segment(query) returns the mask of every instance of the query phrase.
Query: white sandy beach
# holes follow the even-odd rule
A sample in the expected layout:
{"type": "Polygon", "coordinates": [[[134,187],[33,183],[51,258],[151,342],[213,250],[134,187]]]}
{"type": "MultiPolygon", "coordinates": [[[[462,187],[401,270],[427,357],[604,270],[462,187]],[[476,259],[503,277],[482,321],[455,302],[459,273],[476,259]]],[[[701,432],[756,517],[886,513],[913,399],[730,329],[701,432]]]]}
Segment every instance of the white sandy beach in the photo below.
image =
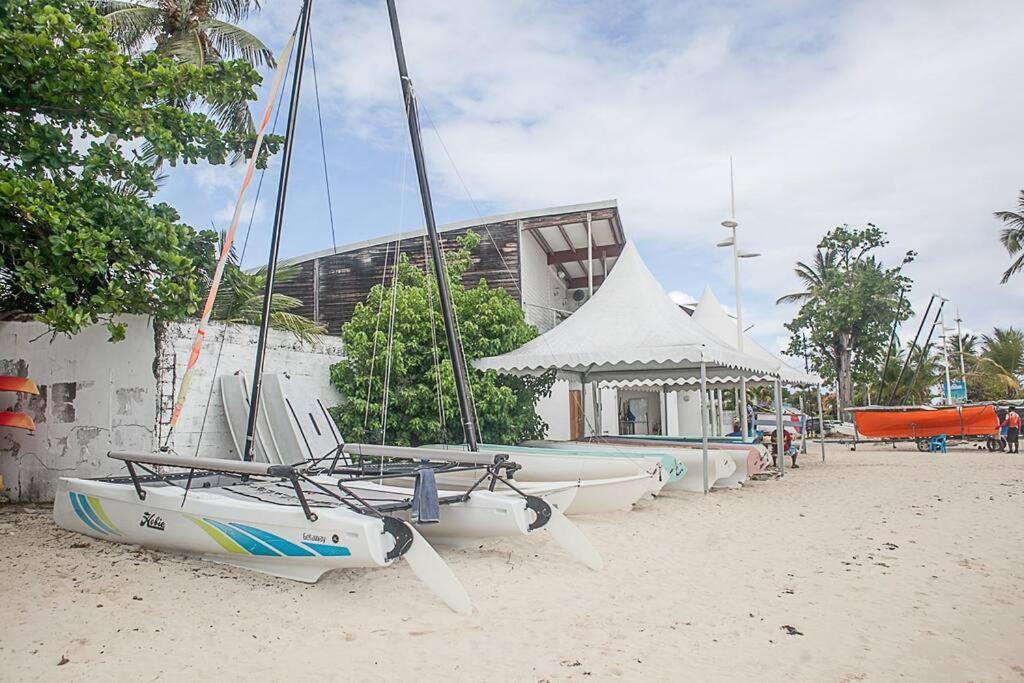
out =
{"type": "Polygon", "coordinates": [[[504,541],[466,550],[440,549],[475,601],[472,617],[453,615],[416,581],[407,567],[331,574],[312,587],[190,559],[97,541],[58,530],[46,508],[0,507],[0,603],[3,609],[0,668],[1,680],[280,680],[313,676],[337,680],[609,680],[893,680],[1019,680],[1024,677],[1024,457],[960,449],[938,457],[908,449],[850,452],[831,446],[827,465],[814,452],[783,480],[757,482],[742,490],[662,496],[631,512],[574,519],[605,555],[606,568],[597,574],[575,564],[549,539],[504,541]]]}

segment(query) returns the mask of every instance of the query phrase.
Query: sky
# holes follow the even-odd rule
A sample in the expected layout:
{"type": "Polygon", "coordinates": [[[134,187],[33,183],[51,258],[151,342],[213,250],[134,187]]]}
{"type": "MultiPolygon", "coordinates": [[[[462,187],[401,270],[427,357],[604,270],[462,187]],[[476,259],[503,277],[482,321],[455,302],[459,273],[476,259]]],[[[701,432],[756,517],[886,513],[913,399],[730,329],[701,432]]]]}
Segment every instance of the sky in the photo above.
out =
{"type": "MultiPolygon", "coordinates": [[[[960,311],[965,331],[987,332],[994,326],[1024,326],[1024,274],[1002,287],[998,279],[1010,260],[1000,244],[994,210],[1015,209],[1024,181],[1024,97],[1020,76],[1024,5],[1020,0],[704,1],[688,0],[398,0],[408,64],[422,110],[428,167],[438,222],[609,199],[617,199],[625,231],[664,287],[680,300],[699,296],[707,284],[726,305],[735,301],[731,254],[714,245],[729,234],[719,224],[730,215],[729,159],[733,158],[740,247],[763,255],[742,261],[743,322],[767,349],[784,349],[794,307],[774,305],[777,297],[800,289],[792,265],[811,256],[819,239],[834,226],[877,224],[892,240],[881,256],[895,266],[909,248],[920,254],[904,271],[916,281],[910,303],[921,314],[932,292],[941,292],[960,311]]],[[[311,59],[307,59],[283,236],[281,258],[423,226],[384,0],[316,0],[311,59]],[[334,219],[332,234],[325,179],[324,153],[334,219]]],[[[173,168],[161,194],[196,228],[228,225],[242,169],[198,166],[173,168]]],[[[264,0],[262,11],[244,24],[278,53],[298,17],[299,0],[264,0]]],[[[273,164],[258,199],[249,194],[254,217],[246,264],[265,262],[279,169],[273,164]]],[[[917,319],[904,328],[911,337],[917,319]]]]}

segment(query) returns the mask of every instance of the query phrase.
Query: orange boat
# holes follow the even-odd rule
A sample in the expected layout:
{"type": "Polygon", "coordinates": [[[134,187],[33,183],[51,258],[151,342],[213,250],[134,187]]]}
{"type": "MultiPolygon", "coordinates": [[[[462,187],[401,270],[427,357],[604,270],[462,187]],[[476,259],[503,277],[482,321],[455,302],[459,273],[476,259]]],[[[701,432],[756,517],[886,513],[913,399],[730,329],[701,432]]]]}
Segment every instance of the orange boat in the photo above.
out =
{"type": "MultiPolygon", "coordinates": [[[[13,376],[0,375],[0,391],[23,393],[39,395],[39,390],[37,386],[31,379],[13,376]]],[[[0,411],[0,427],[7,427],[23,429],[33,431],[37,428],[32,417],[23,413],[11,411],[0,411]]]]}
{"type": "Polygon", "coordinates": [[[988,436],[998,433],[999,423],[994,405],[966,405],[962,406],[942,406],[938,407],[920,406],[903,408],[897,407],[863,408],[853,410],[857,431],[861,436],[886,439],[919,439],[942,435],[962,437],[971,436],[988,436]]]}
{"type": "Polygon", "coordinates": [[[27,393],[35,395],[39,395],[39,390],[36,384],[30,379],[21,377],[13,376],[0,375],[0,391],[27,393]]]}
{"type": "Polygon", "coordinates": [[[0,411],[0,427],[5,427],[18,428],[30,431],[34,431],[36,428],[34,421],[31,417],[25,414],[11,411],[0,411]]]}

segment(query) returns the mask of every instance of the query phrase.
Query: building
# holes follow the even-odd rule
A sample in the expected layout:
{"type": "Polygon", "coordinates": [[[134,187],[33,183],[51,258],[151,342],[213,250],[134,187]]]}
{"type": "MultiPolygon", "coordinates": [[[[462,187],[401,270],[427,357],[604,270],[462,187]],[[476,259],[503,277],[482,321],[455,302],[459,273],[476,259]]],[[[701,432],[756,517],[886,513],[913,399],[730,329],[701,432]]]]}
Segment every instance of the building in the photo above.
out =
{"type": "MultiPolygon", "coordinates": [[[[469,287],[483,278],[492,286],[502,287],[522,304],[527,320],[542,332],[554,326],[582,304],[598,288],[613,266],[626,241],[615,200],[492,216],[438,226],[444,249],[453,248],[457,239],[472,229],[482,240],[472,254],[473,262],[463,281],[469,287]]],[[[365,301],[372,287],[382,281],[395,261],[396,250],[409,258],[411,263],[422,268],[429,258],[423,230],[385,236],[287,259],[281,265],[300,265],[300,274],[289,282],[276,284],[275,290],[303,301],[303,307],[295,312],[320,322],[332,334],[339,334],[343,325],[350,320],[357,304],[365,301]]]]}

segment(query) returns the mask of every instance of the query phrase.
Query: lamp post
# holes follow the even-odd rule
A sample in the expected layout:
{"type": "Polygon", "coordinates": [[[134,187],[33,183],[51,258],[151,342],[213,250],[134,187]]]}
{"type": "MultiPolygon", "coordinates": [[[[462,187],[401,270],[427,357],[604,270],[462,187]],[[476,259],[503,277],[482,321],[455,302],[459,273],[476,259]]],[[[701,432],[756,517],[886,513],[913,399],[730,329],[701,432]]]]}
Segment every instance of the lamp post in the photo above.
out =
{"type": "MultiPolygon", "coordinates": [[[[741,303],[741,287],[740,282],[739,259],[744,258],[753,258],[761,255],[757,253],[739,250],[737,242],[737,232],[738,224],[735,219],[735,198],[733,176],[732,159],[730,159],[731,219],[720,222],[723,227],[731,231],[731,236],[715,245],[719,247],[732,247],[735,292],[736,302],[737,349],[740,353],[744,353],[744,332],[741,303]]],[[[749,439],[749,428],[747,416],[746,378],[741,376],[740,381],[740,405],[738,406],[742,437],[745,442],[749,439]]]]}

